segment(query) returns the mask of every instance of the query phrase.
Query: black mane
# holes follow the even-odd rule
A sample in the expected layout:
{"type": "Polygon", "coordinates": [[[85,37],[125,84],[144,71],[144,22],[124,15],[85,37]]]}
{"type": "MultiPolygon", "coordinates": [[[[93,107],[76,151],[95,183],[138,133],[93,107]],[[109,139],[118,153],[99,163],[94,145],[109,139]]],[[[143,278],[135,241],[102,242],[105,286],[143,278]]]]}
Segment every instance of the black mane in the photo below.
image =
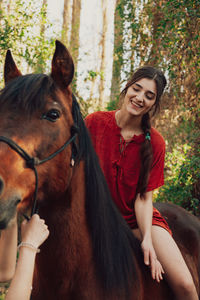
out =
{"type": "Polygon", "coordinates": [[[94,260],[96,264],[97,272],[106,291],[113,291],[113,289],[119,293],[119,299],[129,299],[129,295],[128,291],[131,287],[137,290],[139,286],[133,259],[133,252],[138,254],[138,257],[141,258],[141,253],[139,244],[128,226],[114,204],[112,199],[104,176],[100,166],[99,161],[92,144],[91,139],[80,112],[79,106],[74,95],[73,97],[73,108],[72,112],[74,121],[79,129],[79,141],[80,145],[79,154],[79,159],[83,159],[85,163],[86,191],[86,209],[87,219],[91,235],[93,246],[94,260]]]}
{"type": "Polygon", "coordinates": [[[45,103],[44,99],[50,96],[56,99],[56,93],[57,87],[53,80],[50,76],[43,74],[27,74],[29,75],[20,76],[14,79],[7,83],[5,87],[0,92],[0,103],[1,107],[7,107],[9,108],[23,111],[29,115],[38,109],[42,109],[45,103]]]}

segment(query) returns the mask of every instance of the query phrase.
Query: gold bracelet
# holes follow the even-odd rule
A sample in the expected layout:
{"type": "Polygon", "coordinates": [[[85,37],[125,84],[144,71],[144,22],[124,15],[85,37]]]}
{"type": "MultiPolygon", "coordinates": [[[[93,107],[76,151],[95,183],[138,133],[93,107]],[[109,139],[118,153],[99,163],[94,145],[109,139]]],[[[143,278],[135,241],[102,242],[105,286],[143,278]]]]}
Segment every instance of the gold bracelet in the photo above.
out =
{"type": "Polygon", "coordinates": [[[30,243],[25,242],[21,242],[18,246],[17,249],[19,250],[20,247],[27,247],[35,251],[37,252],[35,253],[39,253],[40,251],[41,250],[37,248],[30,243]]]}

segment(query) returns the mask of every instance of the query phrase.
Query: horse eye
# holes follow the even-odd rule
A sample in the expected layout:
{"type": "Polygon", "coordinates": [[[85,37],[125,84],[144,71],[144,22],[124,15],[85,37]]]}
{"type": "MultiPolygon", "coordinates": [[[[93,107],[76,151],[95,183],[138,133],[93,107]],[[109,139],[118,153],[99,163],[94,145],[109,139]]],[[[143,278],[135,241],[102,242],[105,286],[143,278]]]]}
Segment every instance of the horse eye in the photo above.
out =
{"type": "Polygon", "coordinates": [[[48,113],[43,114],[42,119],[46,119],[52,122],[55,122],[59,117],[60,119],[60,112],[58,110],[52,109],[47,112],[48,113]]]}

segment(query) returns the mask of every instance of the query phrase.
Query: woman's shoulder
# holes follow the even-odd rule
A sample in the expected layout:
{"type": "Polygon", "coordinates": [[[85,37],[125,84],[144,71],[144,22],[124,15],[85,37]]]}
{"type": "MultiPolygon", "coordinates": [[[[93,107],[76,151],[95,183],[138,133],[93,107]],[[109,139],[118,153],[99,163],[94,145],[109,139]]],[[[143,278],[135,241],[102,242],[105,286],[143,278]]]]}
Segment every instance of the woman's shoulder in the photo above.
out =
{"type": "Polygon", "coordinates": [[[165,141],[163,137],[156,129],[152,127],[151,130],[151,138],[152,146],[158,148],[165,149],[165,141]]]}
{"type": "Polygon", "coordinates": [[[95,124],[108,121],[113,118],[115,111],[98,111],[93,113],[92,113],[88,115],[85,119],[86,125],[88,125],[92,123],[94,124],[95,122],[95,124]]]}

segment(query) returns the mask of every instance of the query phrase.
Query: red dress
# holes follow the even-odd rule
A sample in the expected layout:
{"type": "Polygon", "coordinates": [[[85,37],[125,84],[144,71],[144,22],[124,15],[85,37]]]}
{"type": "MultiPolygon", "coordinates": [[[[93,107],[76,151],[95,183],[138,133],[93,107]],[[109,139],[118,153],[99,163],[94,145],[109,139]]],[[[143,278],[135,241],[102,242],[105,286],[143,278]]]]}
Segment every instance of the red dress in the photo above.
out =
{"type": "MultiPolygon", "coordinates": [[[[134,202],[136,194],[136,190],[139,177],[140,167],[140,150],[141,144],[144,140],[144,134],[137,136],[134,135],[132,139],[127,142],[123,138],[120,133],[121,129],[117,125],[115,118],[115,111],[110,112],[98,112],[88,115],[85,120],[86,125],[90,132],[94,147],[100,160],[100,164],[102,168],[114,201],[124,218],[132,229],[138,228],[134,208],[134,202]]],[[[147,191],[151,191],[163,185],[164,183],[164,171],[165,143],[161,135],[153,128],[151,130],[151,140],[153,152],[153,162],[148,184],[147,191]]],[[[152,224],[160,226],[171,232],[167,223],[158,211],[154,207],[152,224]]]]}

